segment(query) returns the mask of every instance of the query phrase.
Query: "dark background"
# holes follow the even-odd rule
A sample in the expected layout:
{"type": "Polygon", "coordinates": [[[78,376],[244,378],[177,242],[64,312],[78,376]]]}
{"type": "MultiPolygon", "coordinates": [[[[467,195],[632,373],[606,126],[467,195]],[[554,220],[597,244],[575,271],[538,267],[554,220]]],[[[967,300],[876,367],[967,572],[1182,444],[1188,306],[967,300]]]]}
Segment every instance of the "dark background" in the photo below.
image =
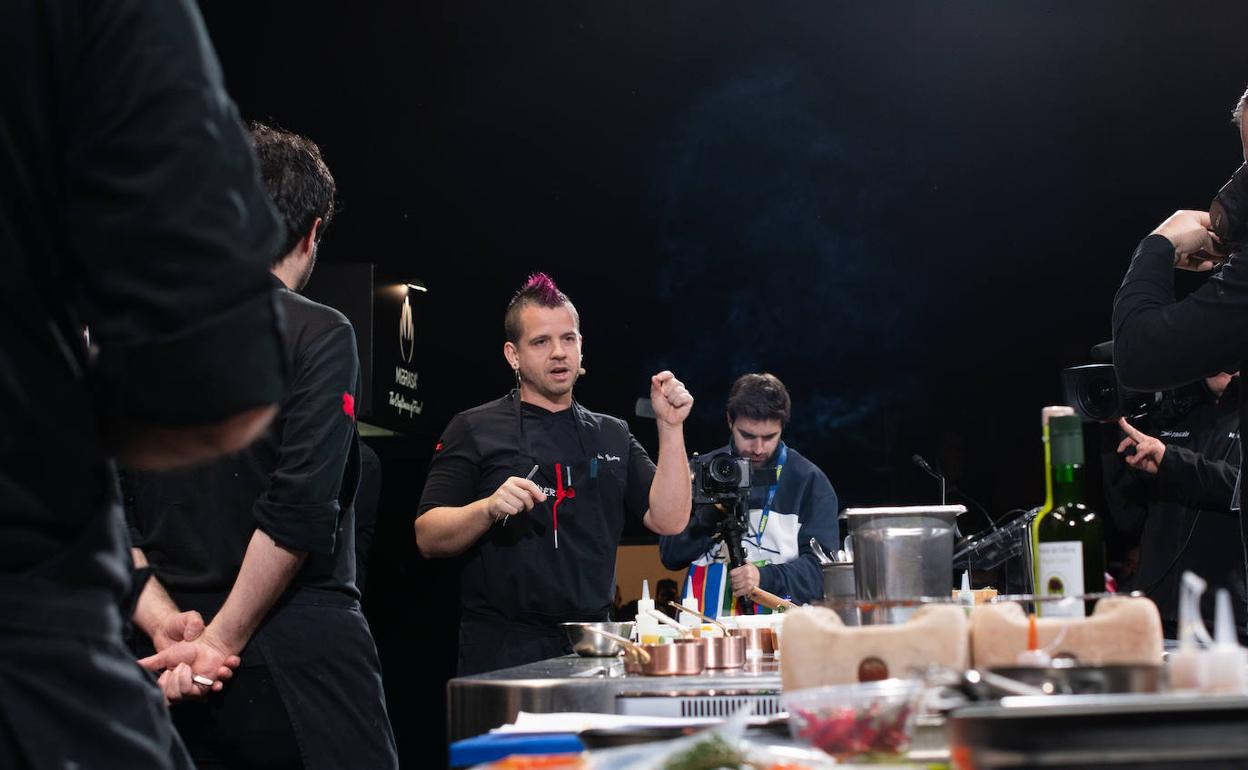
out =
{"type": "MultiPolygon", "coordinates": [[[[501,316],[508,297],[532,270],[548,271],[581,309],[588,375],[576,389],[591,409],[629,416],[651,373],[671,367],[699,400],[686,430],[691,449],[708,450],[726,441],[721,406],[732,378],[748,370],[772,370],[795,397],[787,441],[826,470],[845,506],[934,500],[937,486],[909,462],[915,451],[933,459],[994,514],[1036,504],[1042,495],[1038,421],[1040,406],[1060,400],[1059,369],[1086,361],[1088,346],[1109,338],[1111,299],[1136,242],[1176,208],[1203,208],[1242,159],[1230,112],[1247,82],[1248,4],[1240,2],[788,2],[614,2],[342,4],[201,2],[232,93],[246,118],[268,120],[317,140],[339,184],[342,212],[323,243],[322,261],[378,263],[380,274],[429,286],[420,336],[423,425],[410,436],[373,440],[386,475],[366,604],[383,658],[392,716],[406,765],[424,764],[443,750],[442,692],[453,665],[457,590],[454,562],[423,562],[413,546],[410,527],[431,445],[452,413],[505,393],[511,376],[501,357],[501,316]]],[[[654,448],[653,426],[632,420],[639,439],[654,448]]]]}

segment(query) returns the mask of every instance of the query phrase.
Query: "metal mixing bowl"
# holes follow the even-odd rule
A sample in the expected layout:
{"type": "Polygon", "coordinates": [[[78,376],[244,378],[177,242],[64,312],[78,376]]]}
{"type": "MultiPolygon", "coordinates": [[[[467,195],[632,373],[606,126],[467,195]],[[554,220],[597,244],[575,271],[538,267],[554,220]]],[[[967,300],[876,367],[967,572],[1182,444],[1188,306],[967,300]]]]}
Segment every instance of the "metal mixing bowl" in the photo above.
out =
{"type": "Polygon", "coordinates": [[[614,657],[621,653],[621,645],[600,635],[585,631],[586,627],[592,627],[626,638],[632,636],[633,622],[568,622],[560,624],[565,628],[572,647],[577,654],[584,657],[614,657]]]}

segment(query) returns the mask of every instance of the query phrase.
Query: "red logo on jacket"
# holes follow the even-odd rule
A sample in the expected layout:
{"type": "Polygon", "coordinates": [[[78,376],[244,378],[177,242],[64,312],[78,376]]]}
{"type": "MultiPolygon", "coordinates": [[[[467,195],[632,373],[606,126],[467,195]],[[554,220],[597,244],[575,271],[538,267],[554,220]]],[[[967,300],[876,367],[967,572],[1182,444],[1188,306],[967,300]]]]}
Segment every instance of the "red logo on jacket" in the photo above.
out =
{"type": "Polygon", "coordinates": [[[355,408],[355,401],[353,396],[348,392],[344,392],[342,395],[342,411],[354,421],[356,419],[355,408]]]}

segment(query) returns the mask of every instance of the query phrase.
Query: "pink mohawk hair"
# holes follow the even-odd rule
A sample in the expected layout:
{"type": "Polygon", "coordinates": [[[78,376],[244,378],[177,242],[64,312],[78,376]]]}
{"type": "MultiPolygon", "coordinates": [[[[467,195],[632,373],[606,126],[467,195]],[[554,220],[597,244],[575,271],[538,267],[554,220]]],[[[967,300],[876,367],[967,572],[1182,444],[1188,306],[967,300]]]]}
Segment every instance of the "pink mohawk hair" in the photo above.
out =
{"type": "Polygon", "coordinates": [[[551,277],[541,271],[530,275],[519,293],[532,297],[541,305],[547,307],[557,307],[565,302],[566,298],[558,288],[551,277]]]}
{"type": "Polygon", "coordinates": [[[570,299],[559,289],[548,274],[541,272],[537,272],[530,275],[524,284],[511,299],[504,317],[504,329],[507,340],[513,343],[519,343],[521,331],[520,314],[524,307],[533,305],[548,308],[558,308],[565,305],[572,314],[579,330],[579,315],[570,299]]]}

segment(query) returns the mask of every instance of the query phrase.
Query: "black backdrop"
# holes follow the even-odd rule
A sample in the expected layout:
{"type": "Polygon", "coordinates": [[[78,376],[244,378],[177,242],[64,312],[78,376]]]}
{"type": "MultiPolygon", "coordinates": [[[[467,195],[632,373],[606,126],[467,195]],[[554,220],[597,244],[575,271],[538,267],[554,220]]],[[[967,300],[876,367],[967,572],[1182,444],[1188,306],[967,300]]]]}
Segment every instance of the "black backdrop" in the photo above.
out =
{"type": "MultiPolygon", "coordinates": [[[[1203,207],[1242,159],[1229,111],[1248,82],[1248,5],[1241,2],[789,2],[462,3],[346,4],[277,1],[200,4],[243,116],[269,120],[317,140],[338,180],[343,209],[321,249],[324,261],[374,261],[391,276],[419,278],[429,287],[421,376],[427,416],[421,434],[375,441],[387,474],[366,609],[378,635],[401,752],[412,767],[442,747],[441,693],[454,654],[455,564],[422,562],[411,543],[411,521],[431,444],[451,413],[504,393],[510,377],[500,357],[502,310],[509,295],[533,269],[549,271],[581,308],[589,374],[577,388],[582,403],[601,411],[629,415],[651,372],[670,366],[699,398],[687,431],[692,449],[709,449],[724,441],[722,406],[729,382],[742,371],[769,369],[788,383],[795,400],[788,441],[826,470],[846,505],[933,499],[935,486],[908,462],[915,451],[933,458],[994,513],[1034,504],[1041,495],[1038,411],[1060,397],[1058,372],[1109,336],[1110,301],[1135,243],[1176,207],[1203,207]]],[[[653,427],[634,421],[642,441],[653,447],[653,427]]]]}

